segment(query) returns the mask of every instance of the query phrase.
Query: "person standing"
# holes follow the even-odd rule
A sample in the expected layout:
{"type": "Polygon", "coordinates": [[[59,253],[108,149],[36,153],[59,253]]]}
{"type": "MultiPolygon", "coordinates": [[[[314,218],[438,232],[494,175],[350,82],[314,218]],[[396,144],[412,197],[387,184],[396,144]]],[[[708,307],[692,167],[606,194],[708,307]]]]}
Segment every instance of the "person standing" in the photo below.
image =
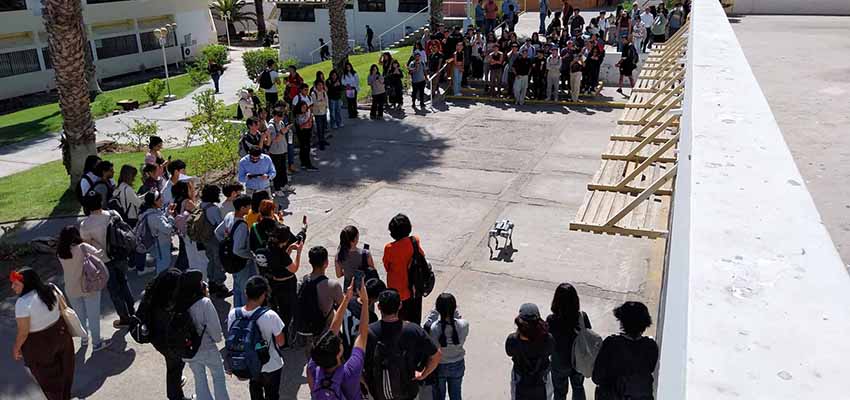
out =
{"type": "Polygon", "coordinates": [[[219,84],[220,78],[223,73],[223,69],[221,65],[220,65],[212,59],[209,59],[208,62],[207,71],[211,78],[214,84],[216,94],[220,93],[220,89],[219,84]]]}
{"type": "Polygon", "coordinates": [[[504,65],[504,54],[500,51],[500,47],[498,44],[494,43],[490,52],[485,58],[485,62],[489,67],[489,91],[491,96],[498,97],[501,93],[501,81],[504,65]]]}
{"type": "Polygon", "coordinates": [[[421,109],[425,107],[425,87],[427,82],[426,75],[426,64],[422,59],[421,52],[414,52],[413,59],[408,65],[409,74],[411,78],[412,94],[412,105],[415,107],[417,99],[419,101],[421,109]]]}
{"type": "Polygon", "coordinates": [[[55,286],[45,283],[33,269],[24,267],[10,273],[11,289],[18,297],[15,303],[15,315],[17,330],[12,351],[12,355],[15,361],[23,360],[48,400],[70,400],[75,368],[74,355],[74,345],[69,329],[61,315],[59,305],[61,293],[55,286]]]}
{"type": "Polygon", "coordinates": [[[329,124],[331,129],[336,129],[341,128],[344,126],[341,113],[342,107],[341,107],[344,90],[344,87],[339,77],[339,73],[335,70],[331,70],[329,74],[326,82],[328,98],[329,116],[329,124]]]}
{"type": "Polygon", "coordinates": [[[484,31],[486,35],[494,31],[496,27],[496,23],[498,16],[498,12],[499,8],[495,0],[486,0],[484,7],[485,16],[485,20],[484,31]]]}
{"type": "Polygon", "coordinates": [[[275,60],[267,60],[265,70],[258,79],[260,86],[264,91],[266,103],[266,109],[271,110],[278,101],[278,91],[277,86],[280,82],[280,78],[276,66],[275,60]]]}
{"type": "Polygon", "coordinates": [[[647,8],[641,13],[640,18],[645,28],[645,34],[640,47],[641,52],[646,52],[647,47],[650,42],[652,37],[651,28],[654,22],[654,18],[650,8],[647,8]]]}
{"type": "Polygon", "coordinates": [[[574,102],[579,102],[579,95],[581,90],[582,78],[582,71],[584,67],[584,63],[581,54],[576,54],[573,58],[569,66],[570,76],[570,90],[571,100],[574,102]]]}
{"type": "Polygon", "coordinates": [[[187,309],[197,332],[201,334],[201,342],[197,352],[193,358],[182,360],[188,365],[193,374],[195,385],[195,400],[229,400],[226,383],[223,363],[217,343],[222,342],[223,336],[219,317],[215,307],[208,296],[208,291],[201,272],[191,269],[184,272],[180,280],[179,290],[180,296],[177,301],[177,308],[182,309],[187,309]],[[207,377],[208,370],[212,378],[213,389],[211,392],[207,377]]]}
{"type": "Polygon", "coordinates": [[[466,61],[464,51],[464,44],[462,40],[455,45],[455,50],[451,59],[453,94],[456,96],[461,96],[461,86],[464,68],[464,64],[466,61]]]}
{"type": "Polygon", "coordinates": [[[431,324],[428,330],[432,340],[440,346],[441,356],[440,362],[435,372],[437,379],[437,385],[434,400],[445,400],[447,397],[452,400],[462,400],[462,382],[465,371],[465,352],[464,345],[469,333],[469,322],[457,316],[457,303],[455,297],[449,293],[441,293],[435,301],[435,308],[440,318],[431,324]]]}
{"type": "Polygon", "coordinates": [[[319,38],[320,48],[320,56],[322,62],[331,58],[329,46],[325,43],[323,38],[319,38]]]}
{"type": "Polygon", "coordinates": [[[384,252],[382,260],[387,276],[387,287],[397,291],[403,304],[399,318],[420,325],[422,316],[422,293],[413,293],[408,276],[408,269],[414,253],[414,243],[418,244],[416,250],[424,256],[419,236],[411,236],[412,228],[409,218],[403,214],[398,214],[391,219],[388,225],[388,229],[393,242],[387,243],[384,247],[384,252]]]}
{"type": "Polygon", "coordinates": [[[614,316],[620,322],[621,333],[609,336],[603,341],[595,360],[592,379],[596,386],[595,398],[600,400],[617,399],[653,400],[654,373],[657,364],[659,352],[657,344],[654,339],[642,335],[653,322],[644,303],[629,301],[614,309],[614,316]]]}
{"type": "Polygon", "coordinates": [[[383,120],[384,105],[386,100],[386,92],[384,82],[384,77],[380,74],[378,66],[372,63],[367,81],[367,82],[371,89],[372,104],[370,110],[370,119],[377,120],[383,120]]]}
{"type": "MultiPolygon", "coordinates": [[[[359,239],[359,231],[355,226],[349,225],[342,229],[339,236],[340,241],[337,253],[335,259],[335,272],[337,278],[343,278],[343,287],[348,287],[355,274],[359,271],[365,273],[364,269],[368,268],[371,272],[375,270],[373,258],[367,244],[358,249],[359,239]]],[[[374,275],[378,276],[376,270],[374,275]]]]}
{"type": "Polygon", "coordinates": [[[232,238],[232,254],[239,259],[244,266],[236,272],[232,273],[233,277],[233,301],[234,307],[242,307],[245,303],[245,285],[248,279],[256,273],[253,262],[249,263],[248,261],[253,259],[249,246],[249,228],[244,219],[251,207],[251,197],[245,195],[241,195],[233,201],[235,211],[228,213],[216,228],[215,235],[219,242],[224,242],[227,237],[232,238]]]}
{"type": "Polygon", "coordinates": [[[206,277],[206,272],[209,261],[204,251],[198,245],[198,243],[191,239],[188,234],[188,220],[190,215],[198,206],[196,199],[197,192],[191,180],[182,180],[175,185],[172,190],[174,194],[175,200],[174,216],[176,222],[178,236],[186,258],[185,267],[177,267],[185,270],[191,268],[203,271],[206,277]]]}
{"type": "Polygon", "coordinates": [[[93,345],[92,354],[109,347],[111,343],[111,339],[104,339],[100,336],[101,298],[101,290],[86,291],[83,285],[84,278],[83,264],[87,257],[95,257],[99,259],[101,252],[83,241],[76,226],[68,225],[61,230],[57,246],[57,254],[63,273],[64,286],[70,306],[75,310],[85,330],[89,332],[88,336],[81,337],[81,346],[86,347],[91,339],[93,345]]]}
{"type": "Polygon", "coordinates": [[[225,298],[233,295],[224,283],[226,278],[219,256],[219,242],[214,233],[215,228],[220,224],[223,219],[223,215],[222,210],[218,203],[222,192],[218,185],[209,184],[204,186],[201,192],[201,201],[200,206],[204,211],[204,217],[211,228],[209,239],[203,243],[208,261],[207,273],[209,293],[220,298],[225,298]]]}
{"type": "Polygon", "coordinates": [[[172,261],[172,254],[171,250],[172,244],[171,238],[173,233],[175,224],[172,216],[170,215],[174,208],[174,205],[168,205],[167,212],[163,212],[163,202],[161,193],[157,191],[150,191],[145,194],[144,203],[141,209],[141,213],[138,224],[145,224],[142,229],[146,230],[153,239],[152,247],[146,250],[155,258],[155,270],[157,274],[161,273],[171,267],[172,261]]]}
{"type": "Polygon", "coordinates": [[[539,5],[539,20],[540,18],[538,33],[542,34],[546,34],[546,20],[550,11],[549,7],[548,0],[540,0],[539,5]]]}
{"type": "Polygon", "coordinates": [[[319,169],[313,166],[311,158],[311,145],[313,122],[313,116],[309,102],[303,101],[295,105],[295,117],[296,135],[298,140],[299,152],[299,158],[302,170],[313,172],[319,169]]]}
{"type": "Polygon", "coordinates": [[[646,38],[646,26],[641,18],[642,14],[638,18],[633,20],[632,33],[631,37],[635,48],[638,52],[642,51],[644,45],[644,41],[646,38]]]}
{"type": "Polygon", "coordinates": [[[478,30],[485,30],[486,27],[485,22],[486,21],[485,17],[485,13],[483,5],[484,0],[477,0],[474,11],[475,21],[475,25],[478,30]]]}
{"type": "Polygon", "coordinates": [[[638,52],[628,36],[623,41],[621,58],[616,65],[620,70],[617,93],[623,94],[622,88],[623,86],[624,77],[628,77],[630,89],[634,86],[634,79],[632,76],[634,69],[636,69],[639,58],[638,52]]]}
{"type": "Polygon", "coordinates": [[[351,119],[357,118],[357,95],[360,89],[359,77],[350,62],[346,62],[343,73],[342,82],[345,88],[346,104],[348,112],[348,117],[351,119]]]}
{"type": "Polygon", "coordinates": [[[562,61],[557,48],[553,47],[549,56],[546,61],[546,100],[558,101],[558,98],[560,73],[562,61]]]}
{"type": "Polygon", "coordinates": [[[270,183],[276,175],[275,167],[270,157],[257,148],[250,149],[249,154],[241,158],[238,164],[237,178],[239,182],[244,184],[246,188],[246,193],[250,195],[259,191],[270,191],[270,183]]]}
{"type": "Polygon", "coordinates": [[[651,26],[652,39],[652,43],[663,43],[666,41],[667,19],[663,12],[655,11],[653,14],[653,22],[651,26]]]}
{"type": "Polygon", "coordinates": [[[275,175],[272,181],[272,187],[275,195],[281,196],[288,192],[292,191],[288,181],[287,157],[291,157],[288,154],[288,140],[291,133],[292,126],[286,123],[283,111],[279,110],[274,110],[272,119],[269,123],[268,130],[270,134],[270,146],[268,152],[273,164],[275,171],[275,175]]]}
{"type": "Polygon", "coordinates": [[[374,32],[369,25],[366,25],[366,33],[367,47],[369,52],[375,51],[374,50],[373,44],[374,32]]]}
{"type": "Polygon", "coordinates": [[[288,68],[289,75],[287,76],[285,90],[285,102],[291,105],[293,104],[293,99],[299,94],[300,90],[302,84],[304,84],[304,80],[301,76],[297,71],[297,67],[294,65],[290,65],[288,68]]]}
{"type": "Polygon", "coordinates": [[[295,275],[299,269],[303,244],[291,231],[289,227],[277,222],[268,236],[265,247],[255,251],[254,259],[258,268],[258,272],[269,281],[271,298],[269,302],[270,307],[280,316],[286,325],[291,324],[295,313],[297,298],[297,279],[295,275]],[[291,256],[292,251],[296,252],[294,260],[291,256]]]}
{"type": "Polygon", "coordinates": [[[570,36],[574,39],[578,38],[582,33],[584,29],[585,21],[580,14],[580,9],[575,8],[573,12],[569,19],[567,26],[569,26],[570,32],[570,36]]]}
{"type": "Polygon", "coordinates": [[[668,19],[668,37],[672,36],[680,29],[683,24],[685,20],[685,13],[681,2],[675,4],[674,8],[669,12],[668,19]]]}
{"type": "Polygon", "coordinates": [[[295,327],[298,334],[306,340],[308,350],[322,334],[329,329],[333,318],[333,310],[343,301],[343,292],[339,282],[329,280],[325,273],[329,264],[328,250],[321,246],[315,246],[308,251],[308,259],[312,269],[310,274],[304,276],[299,286],[298,296],[298,304],[295,317],[295,327]]]}
{"type": "Polygon", "coordinates": [[[397,110],[401,110],[403,103],[403,98],[404,90],[403,79],[404,75],[398,60],[392,59],[390,62],[389,70],[385,77],[386,81],[387,97],[387,101],[389,105],[389,108],[393,108],[397,110]]]}
{"type": "Polygon", "coordinates": [[[565,400],[571,385],[573,390],[572,400],[585,400],[584,376],[573,368],[572,350],[579,326],[579,318],[584,319],[584,326],[588,329],[592,329],[588,315],[580,310],[580,301],[576,290],[570,283],[562,283],[556,288],[550,309],[552,313],[547,317],[546,321],[555,344],[553,353],[551,357],[551,374],[553,386],[554,400],[565,400]]]}
{"type": "Polygon", "coordinates": [[[101,252],[101,259],[105,264],[110,274],[107,287],[116,312],[120,316],[118,320],[113,321],[113,326],[117,329],[128,327],[135,310],[133,297],[128,284],[125,272],[124,260],[111,260],[107,253],[107,231],[110,224],[113,220],[122,220],[116,211],[104,210],[101,205],[101,195],[96,192],[91,192],[83,198],[83,205],[90,213],[80,224],[81,239],[101,252]]]}
{"type": "Polygon", "coordinates": [[[528,77],[531,66],[531,61],[528,57],[528,50],[522,50],[519,57],[513,62],[513,70],[515,75],[513,88],[516,104],[520,105],[524,105],[528,87],[528,77]]]}
{"type": "Polygon", "coordinates": [[[328,95],[326,90],[324,81],[317,81],[311,93],[312,109],[315,119],[316,130],[315,129],[318,140],[318,146],[319,150],[325,150],[325,147],[331,144],[326,139],[326,135],[328,124],[327,116],[328,110],[328,95]]]}
{"type": "Polygon", "coordinates": [[[525,303],[520,308],[519,313],[515,320],[516,331],[508,335],[505,344],[506,355],[513,360],[510,384],[512,400],[546,400],[552,397],[552,385],[550,373],[550,356],[554,350],[554,341],[548,330],[546,322],[541,319],[538,308],[535,304],[525,303]]]}

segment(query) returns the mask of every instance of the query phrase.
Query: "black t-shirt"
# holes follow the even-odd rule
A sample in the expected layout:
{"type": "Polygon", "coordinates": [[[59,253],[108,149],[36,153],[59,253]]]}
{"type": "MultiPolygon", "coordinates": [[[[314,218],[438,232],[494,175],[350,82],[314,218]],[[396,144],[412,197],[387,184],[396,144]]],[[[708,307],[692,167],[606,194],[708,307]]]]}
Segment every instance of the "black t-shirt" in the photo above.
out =
{"type": "Polygon", "coordinates": [[[429,70],[432,74],[437,72],[442,66],[442,58],[441,54],[437,53],[432,53],[428,58],[428,66],[429,70]]]}
{"type": "Polygon", "coordinates": [[[260,273],[278,280],[294,276],[294,274],[287,269],[293,262],[290,256],[286,252],[284,248],[275,247],[271,248],[264,247],[254,251],[254,258],[260,273]]]}
{"type": "Polygon", "coordinates": [[[531,66],[531,59],[527,58],[519,57],[514,61],[513,66],[518,76],[528,76],[531,66]]]}
{"type": "Polygon", "coordinates": [[[513,359],[513,372],[517,374],[519,378],[516,389],[518,398],[530,400],[546,399],[545,378],[550,368],[549,356],[554,352],[554,341],[551,335],[547,334],[543,339],[535,342],[520,340],[518,333],[511,333],[507,338],[505,344],[506,354],[513,359]]]}
{"type": "MultiPolygon", "coordinates": [[[[378,321],[370,324],[369,329],[369,338],[366,350],[366,371],[370,370],[369,366],[374,358],[375,347],[379,340],[385,343],[391,343],[397,338],[399,347],[405,351],[406,362],[411,372],[415,369],[420,369],[426,364],[428,359],[438,351],[437,347],[428,334],[418,325],[407,322],[398,321],[390,322],[378,321]]],[[[410,376],[411,382],[414,376],[410,376]]]]}
{"type": "Polygon", "coordinates": [[[335,100],[340,100],[343,94],[344,88],[339,80],[334,81],[328,80],[326,84],[328,88],[328,98],[335,100]]]}
{"type": "MultiPolygon", "coordinates": [[[[343,344],[344,358],[348,359],[353,349],[354,344],[359,333],[359,326],[361,311],[361,302],[352,300],[348,304],[340,330],[340,334],[343,344]]],[[[369,314],[369,324],[379,321],[376,313],[370,309],[369,314]]]]}
{"type": "MultiPolygon", "coordinates": [[[[562,319],[553,314],[548,316],[546,320],[550,333],[555,341],[555,345],[553,357],[560,357],[561,360],[571,362],[572,349],[573,343],[577,335],[578,323],[572,326],[562,319]]],[[[585,322],[585,328],[592,329],[590,321],[586,314],[582,312],[585,322]]]]}
{"type": "Polygon", "coordinates": [[[651,390],[653,379],[653,375],[658,359],[658,347],[655,341],[651,338],[643,336],[635,339],[620,334],[610,336],[604,339],[595,362],[592,379],[602,390],[611,389],[617,385],[621,378],[628,377],[632,381],[645,383],[651,390]]]}
{"type": "Polygon", "coordinates": [[[576,30],[581,29],[581,28],[585,23],[585,22],[582,16],[578,15],[579,16],[574,16],[570,22],[571,22],[571,28],[572,30],[576,30]]]}

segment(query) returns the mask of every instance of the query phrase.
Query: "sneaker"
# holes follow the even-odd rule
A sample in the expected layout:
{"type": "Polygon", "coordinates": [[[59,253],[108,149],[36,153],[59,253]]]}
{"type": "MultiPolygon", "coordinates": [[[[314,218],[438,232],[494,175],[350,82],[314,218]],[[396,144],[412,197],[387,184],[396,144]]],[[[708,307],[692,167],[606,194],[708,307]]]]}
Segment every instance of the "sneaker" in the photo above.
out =
{"type": "Polygon", "coordinates": [[[110,339],[103,339],[99,344],[94,346],[92,349],[92,353],[94,353],[103,350],[107,348],[112,344],[112,340],[110,339]]]}
{"type": "Polygon", "coordinates": [[[113,326],[115,329],[119,329],[128,328],[130,325],[130,323],[119,319],[114,321],[113,322],[113,326]]]}
{"type": "Polygon", "coordinates": [[[621,94],[623,94],[622,88],[619,88],[615,91],[621,94]]]}
{"type": "Polygon", "coordinates": [[[87,336],[85,336],[81,338],[81,347],[87,347],[89,344],[89,337],[87,336]]]}

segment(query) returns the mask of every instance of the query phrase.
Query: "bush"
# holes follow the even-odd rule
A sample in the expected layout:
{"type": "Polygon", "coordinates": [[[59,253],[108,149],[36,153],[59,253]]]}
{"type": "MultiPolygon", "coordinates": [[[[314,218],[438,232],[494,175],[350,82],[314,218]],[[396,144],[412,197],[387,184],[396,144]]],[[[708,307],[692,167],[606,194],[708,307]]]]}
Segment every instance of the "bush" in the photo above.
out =
{"type": "Polygon", "coordinates": [[[228,61],[227,47],[223,45],[213,44],[214,45],[209,45],[203,48],[201,52],[202,54],[201,60],[199,60],[199,63],[206,64],[206,60],[212,60],[220,65],[225,65],[228,61]]]}
{"type": "Polygon", "coordinates": [[[198,139],[203,142],[198,168],[204,171],[221,171],[231,177],[235,175],[239,157],[237,149],[241,132],[239,127],[228,121],[230,114],[222,101],[215,99],[214,90],[206,90],[192,97],[196,107],[196,113],[189,120],[191,125],[188,129],[187,143],[198,139]]]}
{"type": "Polygon", "coordinates": [[[187,69],[187,73],[189,77],[191,84],[196,87],[204,84],[208,82],[209,78],[205,64],[198,62],[196,62],[189,65],[187,69]]]}
{"type": "Polygon", "coordinates": [[[101,94],[96,97],[95,102],[92,102],[91,107],[93,117],[105,116],[111,113],[115,109],[117,105],[115,100],[110,96],[106,94],[101,94]]]}
{"type": "Polygon", "coordinates": [[[278,70],[280,70],[279,55],[278,50],[270,48],[261,49],[244,52],[242,56],[244,65],[246,69],[249,78],[253,81],[257,79],[266,67],[266,62],[269,60],[275,60],[278,64],[278,70]]]}
{"type": "Polygon", "coordinates": [[[153,79],[144,86],[144,91],[148,98],[152,104],[156,104],[156,103],[164,91],[166,87],[166,83],[159,79],[153,79]]]}
{"type": "Polygon", "coordinates": [[[150,137],[158,134],[159,127],[156,121],[135,119],[133,119],[132,125],[123,121],[119,121],[125,126],[126,131],[112,133],[108,135],[109,137],[117,142],[130,144],[135,147],[135,151],[142,151],[147,148],[147,145],[150,137]]]}

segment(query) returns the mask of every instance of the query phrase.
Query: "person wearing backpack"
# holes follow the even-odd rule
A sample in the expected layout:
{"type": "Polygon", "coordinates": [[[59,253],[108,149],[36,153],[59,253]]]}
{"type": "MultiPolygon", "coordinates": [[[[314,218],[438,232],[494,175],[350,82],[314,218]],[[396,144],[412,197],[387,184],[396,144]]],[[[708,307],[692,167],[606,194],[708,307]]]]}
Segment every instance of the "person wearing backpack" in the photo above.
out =
{"type": "MultiPolygon", "coordinates": [[[[75,188],[75,196],[82,207],[83,198],[92,188],[95,183],[100,179],[94,172],[96,165],[101,162],[101,158],[96,155],[88,155],[84,162],[83,173],[75,188]]],[[[88,215],[86,209],[82,210],[88,215]]]]}
{"type": "MultiPolygon", "coordinates": [[[[178,258],[182,255],[187,268],[197,269],[202,271],[206,278],[207,270],[207,265],[209,261],[205,253],[198,243],[190,238],[188,232],[188,221],[193,211],[198,208],[198,204],[195,199],[196,193],[193,182],[186,180],[177,182],[172,189],[175,205],[173,213],[181,248],[178,258]]],[[[177,266],[182,268],[184,263],[178,262],[177,266]]]]}
{"type": "Polygon", "coordinates": [[[550,356],[554,350],[554,340],[548,330],[546,322],[541,319],[538,307],[531,303],[525,303],[520,307],[518,315],[515,319],[516,331],[508,335],[505,344],[506,353],[513,361],[510,384],[512,400],[547,400],[552,398],[552,384],[550,374],[550,356]]]}
{"type": "Polygon", "coordinates": [[[171,239],[175,223],[170,214],[175,205],[170,205],[167,212],[162,212],[163,201],[161,192],[151,191],[144,195],[144,204],[141,209],[141,213],[135,230],[138,244],[143,251],[150,254],[155,260],[156,274],[161,273],[171,267],[172,261],[171,239]]]}
{"type": "Polygon", "coordinates": [[[266,67],[265,69],[258,78],[258,85],[264,91],[265,95],[266,104],[269,110],[278,102],[278,91],[277,86],[280,82],[280,77],[276,67],[276,61],[271,59],[266,61],[266,67]]]}
{"type": "Polygon", "coordinates": [[[422,302],[423,294],[413,292],[408,274],[414,252],[413,242],[415,241],[418,245],[417,251],[424,256],[420,241],[418,236],[411,236],[412,227],[409,218],[403,214],[398,214],[390,220],[388,227],[391,236],[394,241],[385,245],[382,261],[387,274],[387,287],[398,291],[401,297],[402,305],[399,318],[420,325],[422,316],[422,302]]]}
{"type": "Polygon", "coordinates": [[[101,289],[89,291],[84,290],[84,263],[87,257],[100,257],[102,253],[92,246],[83,242],[77,227],[70,225],[63,228],[60,233],[57,248],[57,254],[63,273],[65,293],[70,305],[76,312],[84,329],[90,334],[81,338],[81,346],[86,347],[89,343],[89,335],[93,345],[91,354],[107,348],[111,345],[111,339],[105,339],[100,336],[101,298],[101,289]]]}
{"type": "Polygon", "coordinates": [[[191,317],[196,330],[201,334],[201,342],[195,357],[182,360],[189,365],[194,377],[195,387],[195,395],[197,400],[229,400],[222,358],[217,343],[222,342],[223,338],[220,320],[216,309],[209,297],[203,274],[199,271],[190,269],[183,274],[180,281],[178,303],[178,307],[187,309],[191,317]],[[213,389],[211,394],[207,379],[207,370],[212,377],[213,389]]]}
{"type": "Polygon", "coordinates": [[[596,385],[595,400],[653,400],[653,374],[657,364],[659,353],[657,343],[650,337],[642,335],[653,322],[646,306],[640,302],[629,301],[614,309],[614,316],[620,322],[621,333],[612,335],[604,339],[594,364],[592,380],[596,385]]]}
{"type": "Polygon", "coordinates": [[[204,224],[204,229],[208,229],[208,239],[203,243],[208,261],[207,268],[208,285],[210,294],[214,295],[220,298],[232,297],[232,293],[225,285],[226,276],[219,258],[219,242],[214,233],[215,229],[223,220],[222,210],[219,204],[221,193],[221,189],[216,185],[205,185],[201,193],[201,202],[200,207],[203,211],[204,224]]]}
{"type": "Polygon", "coordinates": [[[442,356],[441,350],[437,347],[423,328],[418,325],[400,319],[399,313],[403,308],[401,297],[397,290],[387,289],[378,296],[378,308],[381,313],[381,320],[369,325],[369,335],[366,352],[366,364],[364,375],[370,394],[374,400],[411,400],[416,398],[419,392],[419,382],[425,380],[438,366],[442,356]]]}
{"type": "Polygon", "coordinates": [[[115,187],[115,183],[112,179],[114,175],[114,166],[110,161],[102,160],[94,168],[93,173],[98,179],[93,182],[88,192],[84,193],[84,196],[93,191],[100,194],[102,203],[101,206],[104,209],[108,209],[108,205],[113,193],[115,187]]]}
{"type": "Polygon", "coordinates": [[[89,192],[83,199],[84,208],[89,211],[89,216],[80,222],[80,235],[82,240],[101,252],[100,258],[105,264],[109,272],[109,278],[107,287],[116,312],[120,316],[118,320],[113,321],[113,326],[117,329],[128,327],[130,319],[135,310],[134,301],[126,276],[126,265],[121,265],[125,260],[111,260],[107,251],[107,231],[113,218],[121,220],[117,212],[102,209],[102,198],[99,192],[89,192]]]}
{"type": "Polygon", "coordinates": [[[227,214],[215,230],[215,236],[220,241],[219,252],[220,260],[225,271],[233,274],[233,307],[240,307],[246,304],[245,285],[249,278],[256,274],[255,266],[249,246],[249,230],[244,218],[250,209],[251,203],[251,196],[241,195],[233,201],[235,211],[227,214]]]}
{"type": "Polygon", "coordinates": [[[354,281],[348,288],[342,302],[335,312],[330,330],[320,337],[311,352],[311,356],[306,368],[308,385],[311,391],[311,399],[316,400],[359,400],[363,398],[360,383],[365,361],[365,350],[368,338],[369,320],[369,298],[365,282],[361,282],[358,292],[360,300],[358,335],[349,358],[344,356],[344,350],[343,341],[340,335],[340,329],[350,301],[354,296],[354,281]]]}
{"type": "Polygon", "coordinates": [[[169,331],[170,325],[169,321],[176,310],[176,295],[179,291],[182,272],[175,268],[169,268],[156,276],[148,285],[143,294],[136,317],[139,321],[147,326],[150,332],[150,342],[154,347],[164,358],[166,370],[166,395],[169,400],[188,400],[182,389],[185,379],[181,374],[186,364],[181,357],[173,352],[168,345],[169,331]]]}
{"type": "Polygon", "coordinates": [[[277,350],[286,344],[284,333],[285,325],[276,312],[264,306],[269,296],[269,285],[267,280],[260,276],[253,276],[246,282],[245,289],[247,301],[244,307],[234,307],[229,313],[227,320],[227,367],[229,372],[242,379],[249,378],[249,391],[251,400],[278,400],[279,396],[281,377],[284,361],[277,350]]]}
{"type": "Polygon", "coordinates": [[[343,298],[342,288],[338,282],[329,280],[325,273],[329,263],[327,250],[321,246],[315,246],[309,250],[308,257],[312,270],[311,274],[307,275],[302,279],[298,293],[295,320],[296,333],[306,341],[308,353],[317,338],[328,329],[332,320],[335,307],[341,303],[343,298]]]}
{"type": "Polygon", "coordinates": [[[167,207],[174,202],[174,197],[172,191],[172,187],[185,175],[185,171],[187,167],[185,162],[181,160],[174,160],[169,163],[166,168],[169,174],[169,177],[166,181],[161,192],[162,194],[163,206],[167,207]]]}
{"type": "Polygon", "coordinates": [[[580,311],[580,301],[576,290],[570,283],[561,283],[556,289],[551,306],[551,313],[546,320],[549,330],[555,342],[554,351],[551,358],[551,371],[553,386],[554,400],[566,400],[570,385],[573,390],[572,400],[585,400],[584,376],[574,369],[572,358],[573,354],[573,346],[579,327],[579,318],[584,318],[584,326],[588,329],[592,328],[587,313],[580,311]]]}

